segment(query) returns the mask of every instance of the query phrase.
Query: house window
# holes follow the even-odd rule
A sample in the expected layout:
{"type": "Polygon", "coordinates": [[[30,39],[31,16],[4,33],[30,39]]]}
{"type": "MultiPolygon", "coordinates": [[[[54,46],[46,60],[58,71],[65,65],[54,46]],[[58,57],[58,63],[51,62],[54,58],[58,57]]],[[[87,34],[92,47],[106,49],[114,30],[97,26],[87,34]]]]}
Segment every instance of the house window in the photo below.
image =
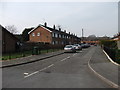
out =
{"type": "Polygon", "coordinates": [[[63,37],[66,39],[66,36],[63,37]]]}
{"type": "Polygon", "coordinates": [[[55,35],[56,39],[58,36],[57,32],[55,35]]]}
{"type": "Polygon", "coordinates": [[[52,43],[54,46],[55,42],[55,41],[53,41],[52,43]]]}
{"type": "Polygon", "coordinates": [[[62,38],[64,38],[64,35],[62,35],[62,38]]]}
{"type": "Polygon", "coordinates": [[[54,37],[54,33],[52,33],[52,37],[54,37]]]}
{"type": "Polygon", "coordinates": [[[56,44],[58,44],[58,41],[56,41],[56,44]]]}
{"type": "Polygon", "coordinates": [[[62,45],[64,45],[64,41],[62,41],[62,45]]]}
{"type": "Polygon", "coordinates": [[[69,38],[67,35],[67,40],[69,38]]]}
{"type": "Polygon", "coordinates": [[[35,33],[32,33],[32,36],[35,36],[35,33]]]}
{"type": "Polygon", "coordinates": [[[37,36],[40,36],[40,33],[37,33],[37,36]]]}
{"type": "Polygon", "coordinates": [[[59,38],[61,38],[61,34],[60,33],[59,38]]]}

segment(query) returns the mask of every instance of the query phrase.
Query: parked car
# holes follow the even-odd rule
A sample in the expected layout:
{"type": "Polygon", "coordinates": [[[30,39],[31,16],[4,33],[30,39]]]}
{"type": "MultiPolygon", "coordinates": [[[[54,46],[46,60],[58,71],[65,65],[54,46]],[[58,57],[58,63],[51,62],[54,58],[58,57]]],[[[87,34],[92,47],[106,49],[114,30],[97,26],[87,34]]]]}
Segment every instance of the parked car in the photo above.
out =
{"type": "Polygon", "coordinates": [[[74,44],[75,49],[78,50],[82,50],[82,49],[81,45],[77,44],[74,44]]]}
{"type": "Polygon", "coordinates": [[[97,46],[97,44],[94,44],[94,46],[97,46]]]}
{"type": "Polygon", "coordinates": [[[90,47],[90,44],[87,43],[85,44],[86,48],[90,47]]]}
{"type": "Polygon", "coordinates": [[[80,44],[82,48],[85,48],[85,44],[82,43],[80,44]]]}
{"type": "Polygon", "coordinates": [[[64,48],[64,52],[76,52],[75,47],[72,45],[66,45],[64,48]]]}
{"type": "Polygon", "coordinates": [[[90,47],[90,44],[84,43],[86,44],[82,43],[81,42],[81,46],[82,48],[86,48],[90,47]]]}

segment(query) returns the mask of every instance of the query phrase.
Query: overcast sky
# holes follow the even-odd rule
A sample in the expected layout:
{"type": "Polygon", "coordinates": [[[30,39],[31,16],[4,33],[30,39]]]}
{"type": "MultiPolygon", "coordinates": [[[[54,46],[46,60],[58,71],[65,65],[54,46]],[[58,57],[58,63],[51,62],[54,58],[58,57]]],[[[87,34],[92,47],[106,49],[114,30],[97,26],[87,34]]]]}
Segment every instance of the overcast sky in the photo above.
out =
{"type": "Polygon", "coordinates": [[[109,36],[111,37],[118,32],[118,3],[116,2],[1,2],[0,5],[0,24],[3,26],[11,25],[15,25],[20,34],[26,28],[32,27],[36,27],[39,24],[44,24],[44,22],[47,22],[47,25],[51,27],[53,27],[54,23],[56,25],[61,25],[62,28],[68,32],[74,33],[81,37],[81,33],[82,27],[84,30],[84,36],[94,35],[99,36],[109,36]]]}

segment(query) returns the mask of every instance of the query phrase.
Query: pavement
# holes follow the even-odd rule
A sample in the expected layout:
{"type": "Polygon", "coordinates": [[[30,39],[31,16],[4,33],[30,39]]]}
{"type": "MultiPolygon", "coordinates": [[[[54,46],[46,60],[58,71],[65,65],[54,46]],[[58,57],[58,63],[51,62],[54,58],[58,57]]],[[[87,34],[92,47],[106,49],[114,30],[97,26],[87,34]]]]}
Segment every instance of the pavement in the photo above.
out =
{"type": "Polygon", "coordinates": [[[59,50],[61,51],[52,52],[44,54],[37,55],[33,55],[25,57],[14,59],[10,60],[2,61],[2,66],[0,67],[4,68],[7,67],[11,67],[21,65],[30,63],[34,62],[48,58],[59,55],[63,54],[65,52],[63,50],[59,50]]]}
{"type": "Polygon", "coordinates": [[[120,84],[118,80],[119,80],[120,76],[119,75],[119,66],[114,64],[115,63],[110,62],[110,61],[107,57],[103,51],[100,47],[97,47],[97,48],[91,58],[89,62],[89,66],[92,71],[100,78],[112,87],[114,88],[118,88],[120,84]]]}

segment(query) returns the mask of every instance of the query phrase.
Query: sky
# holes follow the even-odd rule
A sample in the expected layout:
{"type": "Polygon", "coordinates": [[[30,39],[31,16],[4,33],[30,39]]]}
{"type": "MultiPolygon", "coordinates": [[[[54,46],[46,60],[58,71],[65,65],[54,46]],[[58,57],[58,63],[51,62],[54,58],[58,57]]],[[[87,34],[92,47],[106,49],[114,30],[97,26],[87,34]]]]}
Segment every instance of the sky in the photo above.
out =
{"type": "Polygon", "coordinates": [[[10,2],[6,1],[7,2],[0,2],[0,24],[5,27],[6,26],[11,25],[15,25],[20,35],[25,28],[35,27],[39,25],[40,24],[44,24],[44,22],[47,22],[47,26],[52,27],[54,26],[52,25],[61,25],[62,29],[72,33],[77,34],[77,36],[81,37],[82,35],[82,27],[84,31],[84,36],[86,37],[93,34],[100,37],[105,35],[111,37],[116,34],[118,33],[118,2],[32,2],[13,2],[15,1],[10,2]]]}

